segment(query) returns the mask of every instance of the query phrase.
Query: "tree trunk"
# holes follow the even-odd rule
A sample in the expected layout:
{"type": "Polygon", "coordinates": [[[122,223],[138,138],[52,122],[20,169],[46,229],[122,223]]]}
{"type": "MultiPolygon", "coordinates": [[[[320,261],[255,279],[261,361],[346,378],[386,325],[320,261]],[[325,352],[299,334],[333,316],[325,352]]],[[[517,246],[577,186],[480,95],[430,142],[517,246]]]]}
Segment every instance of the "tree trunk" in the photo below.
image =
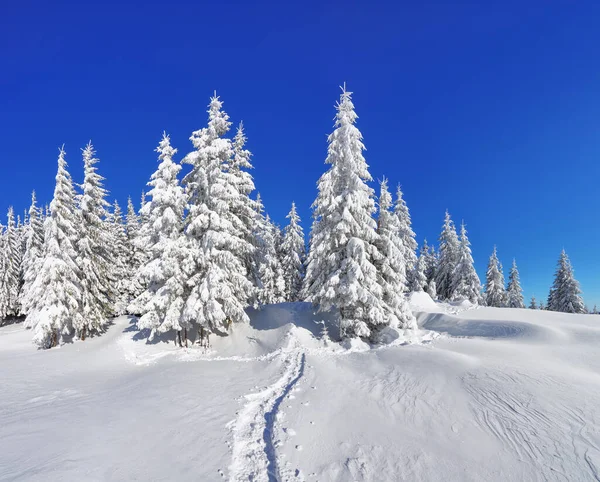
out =
{"type": "Polygon", "coordinates": [[[188,348],[188,341],[187,332],[187,328],[184,328],[185,347],[188,348]]]}
{"type": "Polygon", "coordinates": [[[52,332],[51,341],[51,348],[57,346],[57,342],[58,336],[57,332],[53,330],[52,332]]]}
{"type": "Polygon", "coordinates": [[[86,337],[86,327],[84,326],[81,333],[80,339],[83,341],[85,341],[86,337]]]}
{"type": "Polygon", "coordinates": [[[177,333],[178,335],[179,347],[182,347],[182,340],[181,331],[180,329],[177,333]]]}

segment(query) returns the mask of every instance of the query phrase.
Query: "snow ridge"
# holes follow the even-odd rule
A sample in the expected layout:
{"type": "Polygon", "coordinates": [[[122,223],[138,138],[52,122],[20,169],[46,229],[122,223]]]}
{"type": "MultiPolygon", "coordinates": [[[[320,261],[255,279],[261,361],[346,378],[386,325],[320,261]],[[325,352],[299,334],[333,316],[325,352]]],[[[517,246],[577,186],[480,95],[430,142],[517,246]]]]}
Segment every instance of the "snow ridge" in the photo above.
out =
{"type": "Polygon", "coordinates": [[[274,482],[280,480],[278,460],[274,432],[279,406],[303,375],[306,355],[300,346],[292,331],[288,332],[289,344],[281,350],[280,355],[284,369],[282,375],[277,381],[260,392],[245,395],[247,402],[239,412],[236,419],[228,425],[233,435],[232,462],[229,468],[230,473],[229,480],[233,481],[274,482]]]}

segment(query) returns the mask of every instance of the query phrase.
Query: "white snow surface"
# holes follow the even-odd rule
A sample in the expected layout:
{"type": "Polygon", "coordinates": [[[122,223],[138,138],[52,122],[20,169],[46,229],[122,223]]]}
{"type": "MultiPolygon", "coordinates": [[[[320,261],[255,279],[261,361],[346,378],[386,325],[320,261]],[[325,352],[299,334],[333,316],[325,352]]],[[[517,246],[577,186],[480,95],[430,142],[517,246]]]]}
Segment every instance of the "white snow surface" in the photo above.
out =
{"type": "Polygon", "coordinates": [[[324,319],[333,339],[336,335],[330,320],[303,303],[273,305],[250,313],[251,325],[236,325],[231,336],[211,339],[212,348],[176,348],[171,338],[148,344],[132,318],[118,317],[103,336],[44,351],[33,347],[30,333],[17,324],[0,328],[0,480],[58,480],[347,481],[452,480],[487,481],[600,480],[600,316],[563,314],[521,309],[477,308],[467,303],[435,304],[426,293],[416,293],[409,300],[422,330],[402,333],[387,331],[383,345],[371,346],[361,342],[341,344],[322,339],[320,320],[324,319]]]}

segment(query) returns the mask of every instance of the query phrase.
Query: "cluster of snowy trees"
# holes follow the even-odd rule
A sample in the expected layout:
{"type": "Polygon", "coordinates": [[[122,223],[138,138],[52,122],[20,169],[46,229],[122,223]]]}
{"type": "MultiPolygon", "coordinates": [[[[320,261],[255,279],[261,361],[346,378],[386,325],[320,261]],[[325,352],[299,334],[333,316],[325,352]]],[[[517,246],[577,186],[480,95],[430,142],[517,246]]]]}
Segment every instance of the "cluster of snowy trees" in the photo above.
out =
{"type": "Polygon", "coordinates": [[[245,148],[246,138],[241,123],[232,139],[227,137],[231,124],[219,98],[214,96],[209,105],[207,126],[192,133],[190,138],[194,149],[177,163],[174,158],[177,152],[165,133],[157,148],[159,165],[148,183],[150,188],[137,213],[130,199],[125,220],[117,202],[109,206],[103,179],[97,171],[98,158],[91,143],[83,150],[84,178],[81,186],[75,186],[67,169],[65,150],[60,149],[53,201],[43,214],[37,205],[35,195],[25,223],[16,222],[11,208],[8,225],[0,238],[2,245],[1,318],[23,316],[25,326],[33,330],[35,342],[41,347],[51,347],[74,336],[84,339],[89,335],[102,333],[111,317],[126,313],[140,315],[139,327],[148,330],[149,336],[174,331],[180,343],[187,342],[188,331],[196,328],[201,335],[227,331],[232,323],[247,321],[246,307],[300,299],[306,255],[304,237],[295,205],[291,208],[288,225],[283,232],[265,213],[259,195],[253,200],[254,182],[249,172],[251,153],[245,148]],[[181,164],[190,165],[190,171],[180,180],[181,164]]]}
{"type": "MultiPolygon", "coordinates": [[[[417,324],[407,304],[406,292],[426,291],[435,299],[505,307],[524,307],[517,265],[513,261],[507,289],[495,248],[487,270],[485,291],[475,270],[469,239],[463,222],[458,233],[450,215],[446,213],[437,251],[425,241],[418,253],[409,211],[399,185],[393,198],[386,178],[380,182],[378,196],[373,189],[351,94],[344,87],[336,107],[335,128],[328,138],[327,170],[319,179],[307,254],[301,221],[293,202],[284,231],[271,220],[255,190],[250,152],[242,123],[230,137],[232,125],[217,94],[210,99],[207,125],[191,134],[192,150],[176,162],[177,151],[165,133],[157,146],[158,166],[150,178],[138,212],[129,198],[125,217],[116,201],[110,206],[103,178],[97,171],[98,158],[90,142],[83,150],[84,177],[82,185],[75,185],[68,171],[65,150],[60,148],[53,202],[43,211],[34,196],[22,223],[9,208],[7,225],[0,236],[0,317],[24,317],[39,347],[50,347],[75,336],[81,339],[103,332],[111,317],[127,313],[140,316],[138,324],[150,337],[171,332],[181,346],[191,337],[202,342],[212,333],[226,333],[234,322],[248,322],[247,307],[289,301],[310,301],[321,310],[338,310],[341,336],[374,339],[383,328],[415,329],[417,324]]],[[[557,311],[581,312],[583,306],[569,260],[563,251],[547,307],[557,311]]]]}

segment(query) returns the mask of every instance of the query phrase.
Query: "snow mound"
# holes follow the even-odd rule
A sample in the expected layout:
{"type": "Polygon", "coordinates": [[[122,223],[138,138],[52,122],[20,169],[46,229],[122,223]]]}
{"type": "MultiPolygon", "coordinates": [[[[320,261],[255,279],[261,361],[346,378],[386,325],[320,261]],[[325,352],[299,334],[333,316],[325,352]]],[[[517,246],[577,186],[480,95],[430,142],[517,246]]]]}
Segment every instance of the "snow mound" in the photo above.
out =
{"type": "Polygon", "coordinates": [[[431,312],[429,313],[441,312],[443,311],[441,307],[437,305],[435,301],[432,299],[428,293],[421,291],[423,292],[413,292],[408,295],[409,306],[413,312],[431,312]]]}

